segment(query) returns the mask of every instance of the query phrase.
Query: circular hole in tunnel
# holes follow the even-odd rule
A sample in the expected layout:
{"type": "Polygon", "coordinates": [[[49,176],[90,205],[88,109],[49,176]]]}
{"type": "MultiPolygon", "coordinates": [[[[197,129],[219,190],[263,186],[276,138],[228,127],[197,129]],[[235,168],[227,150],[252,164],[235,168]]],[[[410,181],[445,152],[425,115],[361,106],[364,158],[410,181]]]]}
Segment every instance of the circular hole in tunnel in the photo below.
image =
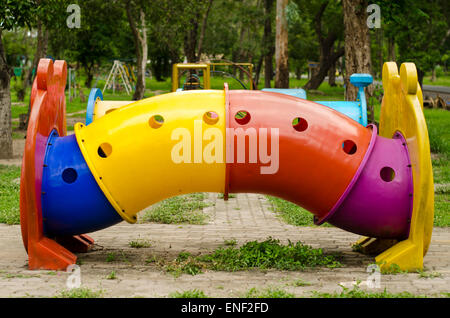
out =
{"type": "Polygon", "coordinates": [[[107,109],[109,110],[105,111],[105,115],[110,113],[116,110],[116,108],[110,108],[112,109],[107,109]]]}
{"type": "Polygon", "coordinates": [[[342,145],[342,148],[344,152],[350,155],[355,154],[357,150],[357,146],[356,145],[353,141],[349,140],[345,140],[342,145]]]}
{"type": "Polygon", "coordinates": [[[106,158],[110,156],[112,152],[112,146],[108,143],[102,143],[98,148],[98,155],[103,158],[106,158]]]}
{"type": "Polygon", "coordinates": [[[296,117],[292,122],[292,125],[293,127],[296,131],[301,132],[305,131],[308,127],[308,123],[305,119],[300,117],[296,117]]]}
{"type": "Polygon", "coordinates": [[[63,171],[62,176],[63,181],[69,184],[74,183],[76,180],[78,175],[77,174],[76,170],[72,168],[67,168],[63,171]]]}
{"type": "Polygon", "coordinates": [[[212,125],[216,124],[219,120],[219,116],[216,112],[212,111],[207,111],[209,112],[205,112],[203,116],[203,121],[208,124],[211,125],[212,125]]]}
{"type": "Polygon", "coordinates": [[[159,128],[163,125],[164,121],[164,118],[160,115],[154,115],[149,119],[149,123],[150,127],[154,128],[155,129],[159,128]]]}
{"type": "Polygon", "coordinates": [[[238,124],[243,125],[247,124],[250,120],[251,118],[250,114],[247,111],[243,110],[239,110],[235,115],[235,119],[238,124]]]}
{"type": "Polygon", "coordinates": [[[380,176],[382,180],[386,182],[390,182],[394,180],[395,176],[395,170],[390,167],[383,167],[380,171],[380,176]]]}

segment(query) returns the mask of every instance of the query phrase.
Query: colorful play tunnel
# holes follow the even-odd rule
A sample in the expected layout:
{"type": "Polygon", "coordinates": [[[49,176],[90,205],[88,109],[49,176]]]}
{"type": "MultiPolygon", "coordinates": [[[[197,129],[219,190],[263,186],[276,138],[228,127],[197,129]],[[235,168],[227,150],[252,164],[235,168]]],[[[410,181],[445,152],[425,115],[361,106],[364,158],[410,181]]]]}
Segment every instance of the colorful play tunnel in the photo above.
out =
{"type": "MultiPolygon", "coordinates": [[[[33,126],[45,126],[45,133],[30,135],[34,141],[24,159],[21,189],[22,232],[33,268],[58,268],[73,261],[71,257],[59,258],[56,252],[50,257],[39,249],[30,255],[30,246],[43,239],[75,237],[78,244],[85,234],[111,226],[123,220],[134,224],[138,212],[152,204],[173,196],[195,192],[221,192],[227,198],[229,193],[249,192],[273,195],[300,205],[312,213],[316,224],[328,222],[342,229],[368,237],[364,243],[373,247],[389,240],[397,242],[377,258],[387,264],[396,263],[404,269],[421,268],[431,233],[429,220],[432,215],[432,181],[427,132],[420,104],[421,96],[408,81],[414,75],[415,67],[411,64],[402,65],[410,92],[401,97],[395,93],[403,87],[396,87],[400,77],[388,62],[386,68],[392,74],[383,79],[387,96],[383,102],[380,136],[375,125],[365,126],[332,108],[300,98],[271,92],[236,90],[211,90],[178,92],[161,95],[130,103],[117,104],[105,102],[98,92],[91,96],[88,125],[76,124],[74,135],[65,136],[57,112],[64,111],[51,105],[62,97],[50,98],[48,92],[37,84],[35,103],[32,108],[33,126]],[[401,107],[416,124],[404,124],[398,119],[401,107]],[[44,123],[38,114],[56,112],[44,123]],[[31,238],[30,233],[36,234],[30,224],[35,224],[38,234],[31,238]],[[95,111],[103,107],[101,115],[95,111]]],[[[51,62],[41,62],[41,73],[50,78],[51,62]]]]}

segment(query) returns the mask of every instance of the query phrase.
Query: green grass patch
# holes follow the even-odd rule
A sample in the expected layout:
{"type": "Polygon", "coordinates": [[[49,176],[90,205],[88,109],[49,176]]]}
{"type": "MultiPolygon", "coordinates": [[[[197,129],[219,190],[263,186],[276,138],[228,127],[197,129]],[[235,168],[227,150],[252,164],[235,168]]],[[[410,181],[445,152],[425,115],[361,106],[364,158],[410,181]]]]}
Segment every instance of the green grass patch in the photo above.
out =
{"type": "Polygon", "coordinates": [[[298,287],[303,287],[312,285],[312,284],[301,279],[299,279],[295,280],[292,284],[293,286],[298,287]]]}
{"type": "MultiPolygon", "coordinates": [[[[224,195],[223,193],[219,193],[218,195],[218,199],[224,199],[224,195]]],[[[228,198],[236,198],[236,194],[230,194],[229,193],[228,198]]]]}
{"type": "Polygon", "coordinates": [[[444,155],[439,155],[432,160],[433,170],[433,176],[435,187],[435,198],[434,225],[440,227],[450,227],[450,161],[448,160],[450,156],[444,155]]]}
{"type": "Polygon", "coordinates": [[[117,279],[117,276],[115,271],[113,271],[115,270],[111,271],[111,273],[107,275],[106,279],[110,280],[114,280],[117,279]]]}
{"type": "Polygon", "coordinates": [[[337,255],[328,255],[324,254],[322,249],[316,249],[304,244],[300,242],[294,243],[290,242],[286,245],[282,245],[279,240],[269,238],[262,242],[252,241],[247,243],[240,247],[234,247],[220,248],[210,254],[198,257],[198,259],[207,264],[208,268],[221,271],[231,271],[246,270],[254,268],[263,269],[294,270],[304,270],[309,268],[322,267],[332,268],[341,266],[337,259],[337,255]]]}
{"type": "Polygon", "coordinates": [[[325,293],[313,291],[313,297],[320,298],[426,298],[426,295],[416,295],[409,292],[391,293],[385,289],[381,292],[370,292],[363,290],[358,286],[354,286],[352,289],[341,286],[344,289],[340,292],[329,293],[325,293]]]}
{"type": "Polygon", "coordinates": [[[392,263],[386,270],[386,268],[381,270],[381,274],[389,275],[404,274],[410,273],[406,270],[402,270],[398,264],[392,263]]]}
{"type": "Polygon", "coordinates": [[[294,243],[290,242],[286,245],[280,244],[279,240],[269,238],[262,242],[252,241],[247,243],[240,247],[231,246],[218,248],[211,253],[198,256],[193,256],[189,253],[185,252],[180,253],[175,260],[168,262],[163,262],[153,261],[163,266],[166,272],[178,277],[182,274],[196,275],[204,272],[204,270],[225,271],[230,272],[254,269],[266,270],[271,269],[294,271],[299,271],[319,267],[335,268],[341,266],[338,260],[338,254],[327,255],[323,253],[322,249],[316,249],[304,244],[300,242],[294,243]]]}
{"type": "Polygon", "coordinates": [[[272,210],[279,216],[287,223],[292,225],[301,226],[313,226],[314,224],[313,219],[313,215],[309,212],[301,207],[291,202],[275,197],[266,195],[266,197],[272,206],[272,210]]]}
{"type": "Polygon", "coordinates": [[[3,277],[7,279],[18,278],[24,278],[22,279],[31,278],[36,278],[40,277],[40,275],[34,274],[11,274],[9,273],[7,274],[3,277]]]}
{"type": "Polygon", "coordinates": [[[20,167],[0,165],[0,223],[13,224],[20,224],[20,209],[19,205],[20,197],[20,184],[18,181],[20,177],[20,167]]]}
{"type": "Polygon", "coordinates": [[[138,240],[133,240],[129,242],[129,246],[133,248],[147,248],[151,246],[151,244],[148,240],[140,239],[136,239],[138,240]]]}
{"type": "Polygon", "coordinates": [[[82,287],[78,288],[75,288],[67,290],[62,291],[56,295],[55,294],[55,298],[98,298],[102,297],[103,291],[94,291],[88,288],[82,287]]]}
{"type": "Polygon", "coordinates": [[[224,242],[225,246],[236,246],[237,244],[237,243],[236,239],[228,239],[230,240],[225,240],[224,242]]]}
{"type": "Polygon", "coordinates": [[[424,76],[423,80],[423,84],[426,85],[445,86],[450,86],[450,75],[447,75],[437,76],[435,81],[433,81],[431,80],[431,76],[427,75],[428,76],[424,76]]]}
{"type": "Polygon", "coordinates": [[[194,290],[189,290],[181,292],[176,292],[169,294],[169,297],[172,298],[208,298],[204,292],[200,290],[196,289],[192,289],[194,290]]]}
{"type": "Polygon", "coordinates": [[[106,262],[112,262],[116,260],[116,254],[112,252],[113,253],[108,253],[106,258],[106,262]]]}
{"type": "Polygon", "coordinates": [[[434,225],[438,227],[449,227],[450,225],[450,196],[449,192],[444,194],[435,194],[435,202],[434,221],[434,225]]]}
{"type": "MultiPolygon", "coordinates": [[[[314,222],[313,215],[305,209],[291,202],[275,197],[267,195],[266,197],[271,204],[272,211],[276,213],[283,221],[289,224],[297,226],[315,226],[314,222]]],[[[331,227],[332,225],[328,223],[325,223],[320,226],[331,227]]]]}
{"type": "Polygon", "coordinates": [[[238,248],[234,246],[223,248],[218,248],[212,253],[194,257],[188,253],[180,253],[176,260],[166,265],[166,271],[178,276],[184,273],[192,275],[202,273],[204,269],[208,269],[218,271],[228,271],[230,272],[253,269],[260,269],[265,270],[269,269],[288,270],[303,270],[318,267],[324,267],[333,268],[341,266],[337,259],[337,255],[325,255],[321,249],[315,249],[300,242],[294,243],[290,242],[286,245],[280,244],[279,240],[269,238],[263,242],[251,241],[238,248]]]}
{"type": "Polygon", "coordinates": [[[450,129],[448,129],[450,122],[450,111],[439,109],[424,109],[424,113],[427,125],[430,142],[430,148],[433,153],[438,153],[446,155],[448,157],[450,157],[450,129]]]}
{"type": "Polygon", "coordinates": [[[418,270],[419,278],[428,279],[437,278],[442,277],[442,274],[438,272],[430,272],[422,270],[418,270]]]}
{"type": "Polygon", "coordinates": [[[193,275],[201,274],[207,265],[200,261],[197,257],[193,257],[190,253],[186,252],[181,252],[178,256],[174,261],[170,262],[164,266],[166,271],[166,272],[170,273],[176,277],[178,277],[182,274],[186,274],[193,275]]]}
{"type": "Polygon", "coordinates": [[[141,222],[152,222],[168,224],[180,223],[195,224],[204,224],[209,217],[203,212],[203,208],[210,206],[211,203],[204,202],[206,195],[203,193],[194,193],[192,194],[182,195],[170,198],[162,201],[155,206],[146,211],[141,218],[141,222]]]}
{"type": "Polygon", "coordinates": [[[296,296],[295,295],[284,290],[279,288],[269,288],[261,290],[256,288],[251,288],[250,290],[245,293],[243,297],[246,298],[293,298],[296,296]]]}

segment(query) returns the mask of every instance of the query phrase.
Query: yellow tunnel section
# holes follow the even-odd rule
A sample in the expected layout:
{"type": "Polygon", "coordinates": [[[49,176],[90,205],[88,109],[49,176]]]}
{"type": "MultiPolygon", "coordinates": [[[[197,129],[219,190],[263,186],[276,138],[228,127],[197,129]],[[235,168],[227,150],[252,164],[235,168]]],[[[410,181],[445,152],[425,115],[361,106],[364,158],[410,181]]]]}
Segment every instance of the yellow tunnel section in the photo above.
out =
{"type": "Polygon", "coordinates": [[[131,101],[101,101],[99,97],[95,102],[93,116],[93,120],[96,120],[113,111],[121,107],[129,104],[133,102],[131,101]]]}
{"type": "Polygon", "coordinates": [[[226,129],[225,106],[225,91],[207,90],[192,92],[188,91],[165,94],[141,100],[118,108],[104,116],[97,119],[87,126],[77,122],[75,129],[77,142],[86,161],[98,184],[109,201],[119,214],[130,223],[136,222],[136,214],[147,207],[164,199],[177,195],[195,192],[225,192],[225,135],[226,129]]]}

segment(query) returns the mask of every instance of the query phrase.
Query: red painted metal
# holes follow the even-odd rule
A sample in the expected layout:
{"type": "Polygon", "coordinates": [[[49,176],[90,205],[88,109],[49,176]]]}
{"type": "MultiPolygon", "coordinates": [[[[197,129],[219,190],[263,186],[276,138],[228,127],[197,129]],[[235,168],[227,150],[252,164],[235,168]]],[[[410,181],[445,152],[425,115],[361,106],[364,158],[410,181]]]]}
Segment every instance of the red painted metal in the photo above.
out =
{"type": "MultiPolygon", "coordinates": [[[[24,154],[22,164],[20,198],[20,216],[23,242],[28,253],[29,261],[28,265],[30,269],[36,269],[43,268],[47,269],[64,270],[69,265],[75,263],[76,259],[75,255],[52,239],[45,237],[43,233],[41,198],[42,184],[43,165],[48,136],[55,128],[60,136],[66,135],[65,109],[65,97],[64,93],[67,75],[67,66],[65,61],[53,61],[49,59],[41,59],[37,69],[37,75],[32,87],[30,103],[31,109],[24,154]]],[[[86,245],[92,244],[88,239],[84,241],[86,245]]]]}
{"type": "Polygon", "coordinates": [[[260,128],[268,128],[268,150],[272,141],[270,128],[279,128],[279,156],[278,171],[273,174],[262,174],[260,168],[270,164],[261,162],[259,154],[259,143],[257,163],[249,165],[249,137],[246,137],[246,157],[245,163],[237,163],[237,138],[234,136],[234,145],[230,145],[227,137],[227,149],[234,148],[234,162],[227,164],[229,193],[249,192],[269,194],[285,199],[303,207],[313,213],[318,219],[328,214],[347,188],[361,163],[369,145],[372,133],[371,129],[362,126],[353,120],[330,108],[305,100],[283,95],[257,91],[250,92],[233,90],[228,93],[229,106],[228,110],[229,128],[237,129],[241,128],[245,131],[249,128],[254,128],[260,141],[260,128]],[[250,116],[249,122],[242,125],[243,121],[235,120],[235,114],[240,111],[246,111],[250,116]],[[307,124],[306,129],[302,131],[306,124],[302,121],[302,130],[292,124],[295,118],[303,118],[307,124]],[[356,150],[347,146],[351,140],[356,146],[356,150]]]}

